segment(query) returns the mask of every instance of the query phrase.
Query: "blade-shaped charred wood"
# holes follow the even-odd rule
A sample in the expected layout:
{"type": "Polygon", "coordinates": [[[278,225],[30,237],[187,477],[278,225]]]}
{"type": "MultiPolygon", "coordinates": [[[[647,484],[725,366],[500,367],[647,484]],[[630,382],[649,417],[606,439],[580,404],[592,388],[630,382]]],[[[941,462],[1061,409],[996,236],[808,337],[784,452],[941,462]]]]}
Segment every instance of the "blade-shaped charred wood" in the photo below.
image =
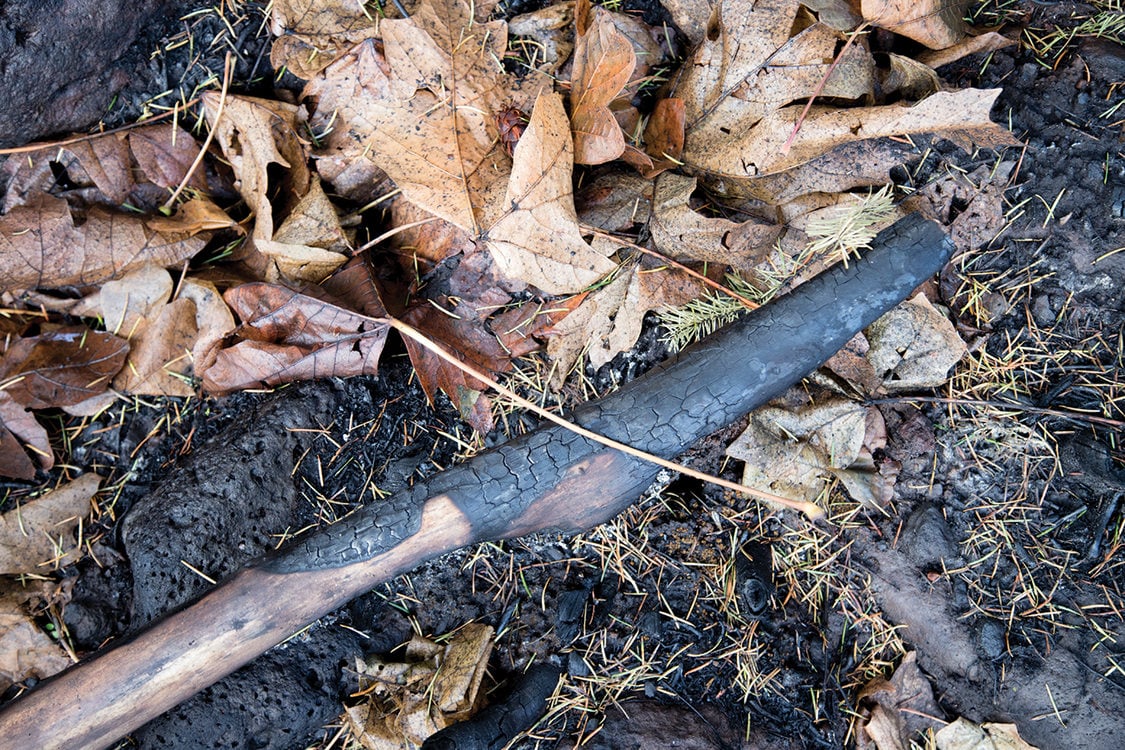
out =
{"type": "MultiPolygon", "coordinates": [[[[0,711],[0,738],[14,747],[57,748],[104,747],[231,672],[316,619],[377,584],[434,557],[469,544],[547,530],[584,531],[622,512],[654,481],[658,468],[554,425],[534,431],[439,474],[383,502],[374,503],[234,574],[217,588],[130,638],[49,680],[0,711]]],[[[674,457],[696,441],[771,400],[829,358],[853,336],[908,295],[949,260],[953,247],[939,226],[912,215],[880,234],[862,259],[827,271],[606,397],[578,408],[571,419],[584,427],[662,457],[674,457]]]]}

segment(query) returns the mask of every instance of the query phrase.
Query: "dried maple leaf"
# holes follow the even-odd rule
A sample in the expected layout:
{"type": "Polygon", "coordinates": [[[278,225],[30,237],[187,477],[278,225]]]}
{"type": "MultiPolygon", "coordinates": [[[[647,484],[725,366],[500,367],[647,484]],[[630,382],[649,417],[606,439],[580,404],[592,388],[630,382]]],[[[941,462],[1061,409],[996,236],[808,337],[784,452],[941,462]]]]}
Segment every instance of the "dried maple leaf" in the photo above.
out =
{"type": "Polygon", "coordinates": [[[80,523],[90,513],[91,499],[100,487],[101,478],[90,472],[34,500],[24,503],[0,516],[0,573],[12,575],[28,573],[44,573],[77,561],[81,551],[74,534],[80,523]]]}
{"type": "Polygon", "coordinates": [[[781,226],[750,220],[740,223],[721,218],[707,217],[692,209],[689,202],[696,185],[696,178],[665,172],[656,181],[650,230],[656,247],[667,256],[679,260],[692,260],[724,264],[743,269],[750,268],[762,260],[781,232],[781,226]]]}
{"type": "Polygon", "coordinates": [[[195,226],[184,226],[181,231],[171,230],[169,221],[158,222],[161,229],[155,230],[140,216],[111,212],[96,206],[88,212],[83,223],[76,224],[66,200],[41,194],[27,204],[14,209],[0,219],[0,288],[11,290],[95,285],[119,276],[134,268],[151,263],[167,267],[180,265],[203,248],[207,236],[195,226]]]}
{"type": "Polygon", "coordinates": [[[229,289],[223,297],[243,321],[239,331],[243,340],[231,347],[218,351],[215,363],[203,373],[203,386],[209,392],[222,393],[301,380],[375,373],[388,330],[385,324],[330,303],[273,284],[251,283],[229,289]]]}
{"type": "Polygon", "coordinates": [[[567,118],[560,97],[553,93],[543,93],[532,111],[531,121],[516,150],[505,202],[509,210],[487,231],[486,242],[499,269],[505,276],[521,279],[552,295],[578,292],[613,271],[616,265],[585,242],[578,227],[571,180],[573,147],[567,118]]]}
{"type": "Polygon", "coordinates": [[[501,21],[477,22],[464,0],[423,0],[409,19],[382,22],[385,60],[371,42],[365,42],[310,81],[304,95],[318,98],[315,124],[332,122],[346,134],[354,156],[367,158],[387,173],[411,202],[477,236],[496,218],[511,162],[498,143],[495,115],[510,106],[527,110],[542,79],[532,75],[521,87],[500,65],[507,48],[507,25],[501,21]]]}
{"type": "Polygon", "coordinates": [[[574,135],[574,162],[584,164],[599,164],[618,158],[625,149],[624,136],[608,105],[619,96],[632,75],[636,65],[636,57],[631,43],[615,27],[610,12],[600,7],[592,8],[588,0],[579,0],[575,12],[579,20],[570,98],[571,106],[571,125],[574,135]]]}
{"type": "Polygon", "coordinates": [[[110,381],[123,366],[129,347],[127,342],[111,334],[89,330],[83,327],[71,326],[45,332],[33,337],[22,338],[13,343],[0,359],[0,379],[7,394],[25,407],[37,409],[58,407],[77,403],[106,390],[110,381]]]}
{"type": "Polygon", "coordinates": [[[25,480],[33,480],[38,469],[49,470],[54,464],[53,454],[47,433],[27,408],[17,402],[4,390],[0,390],[0,475],[25,480]],[[21,442],[27,446],[26,452],[21,442]]]}

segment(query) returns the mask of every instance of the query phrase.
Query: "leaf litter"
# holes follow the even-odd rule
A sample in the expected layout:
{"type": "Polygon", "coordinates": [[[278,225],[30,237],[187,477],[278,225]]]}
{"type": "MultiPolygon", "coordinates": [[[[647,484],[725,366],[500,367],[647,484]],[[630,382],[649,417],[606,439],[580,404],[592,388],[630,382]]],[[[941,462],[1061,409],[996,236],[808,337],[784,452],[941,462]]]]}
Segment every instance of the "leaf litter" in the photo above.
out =
{"type": "MultiPolygon", "coordinates": [[[[387,335],[387,309],[487,373],[508,372],[516,358],[543,348],[556,365],[553,388],[585,358],[596,368],[635,345],[647,312],[681,306],[708,293],[702,278],[734,270],[771,291],[852,250],[839,243],[804,253],[816,212],[865,198],[848,192],[882,184],[903,151],[887,139],[931,132],[963,146],[1003,147],[1015,139],[988,117],[998,91],[946,90],[931,67],[910,57],[894,61],[895,81],[881,80],[869,45],[853,42],[861,19],[850,5],[818,2],[815,14],[793,0],[758,3],[667,3],[695,50],[652,99],[639,94],[668,52],[641,21],[584,1],[510,24],[460,0],[422,0],[407,18],[371,18],[353,3],[304,4],[295,0],[273,5],[274,60],[308,81],[297,104],[206,92],[201,107],[215,140],[204,171],[187,173],[200,148],[184,131],[157,125],[90,139],[48,157],[9,161],[0,237],[0,285],[9,303],[79,292],[86,298],[66,310],[93,323],[10,338],[0,362],[0,437],[5,447],[4,474],[28,481],[52,467],[52,445],[30,410],[69,406],[116,393],[171,396],[222,394],[302,380],[376,373],[387,335]],[[391,239],[357,256],[363,209],[387,201],[391,239]],[[509,33],[533,36],[545,50],[542,63],[511,73],[509,33]],[[158,199],[186,180],[188,195],[170,216],[157,213],[158,199]],[[530,112],[514,135],[500,129],[505,112],[530,112]],[[216,276],[205,254],[223,244],[227,270],[216,276]],[[55,175],[60,165],[83,190],[59,191],[55,175]],[[700,269],[697,278],[659,260],[659,255],[700,269]],[[650,241],[654,254],[634,258],[636,241],[650,241]],[[392,274],[374,270],[390,248],[392,274]],[[919,101],[880,101],[880,90],[919,101]],[[69,349],[46,345],[69,336],[69,349]]],[[[880,416],[838,390],[822,401],[764,409],[730,452],[747,461],[745,480],[813,501],[836,479],[859,501],[881,509],[889,501],[896,469],[874,459],[887,442],[880,416]]],[[[921,295],[854,342],[845,381],[866,396],[940,385],[967,349],[943,314],[921,295]]],[[[407,348],[428,397],[444,392],[481,435],[493,428],[493,408],[483,384],[408,341],[407,348]]],[[[940,51],[964,39],[963,23],[947,6],[914,24],[914,5],[864,3],[862,18],[940,51]]]]}

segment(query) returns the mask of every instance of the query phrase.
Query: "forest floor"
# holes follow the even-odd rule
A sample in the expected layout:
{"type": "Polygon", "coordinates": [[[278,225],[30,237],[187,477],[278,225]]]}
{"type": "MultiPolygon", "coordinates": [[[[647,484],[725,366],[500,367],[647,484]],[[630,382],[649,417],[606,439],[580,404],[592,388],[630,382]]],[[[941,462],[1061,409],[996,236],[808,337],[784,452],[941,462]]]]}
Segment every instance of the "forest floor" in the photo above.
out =
{"type": "MultiPolygon", "coordinates": [[[[496,629],[484,687],[488,702],[501,702],[531,664],[552,664],[563,676],[544,717],[514,747],[669,747],[771,749],[871,747],[881,722],[897,723],[918,747],[936,747],[934,733],[954,719],[1015,724],[1023,740],[1043,750],[1118,748],[1125,728],[1125,450],[1120,441],[1125,409],[1125,139],[1125,46],[1125,29],[1090,24],[1107,6],[1025,0],[975,8],[974,21],[1020,40],[1018,45],[962,60],[938,71],[949,85],[1004,89],[992,113],[1027,146],[966,154],[943,142],[922,143],[895,181],[905,191],[948,178],[956,209],[989,207],[998,217],[955,224],[978,248],[955,259],[940,278],[940,294],[969,350],[941,390],[898,394],[875,403],[887,423],[887,455],[901,465],[893,500],[882,512],[853,501],[840,485],[825,493],[830,525],[817,526],[694,481],[670,477],[612,522],[579,536],[540,535],[466,549],[441,557],[366,594],[139,731],[122,748],[349,747],[343,711],[355,686],[355,657],[393,654],[415,634],[441,638],[478,622],[496,629]]],[[[342,513],[357,504],[456,461],[470,433],[447,401],[429,406],[400,345],[389,344],[379,375],[322,381],[216,399],[139,400],[91,420],[59,416],[57,430],[67,438],[64,465],[95,468],[118,490],[87,534],[96,553],[66,572],[74,587],[58,622],[78,654],[90,653],[206,587],[184,559],[219,577],[259,554],[265,538],[342,513]],[[255,471],[244,508],[217,507],[207,494],[174,508],[160,502],[164,480],[222,481],[221,472],[265,450],[289,464],[255,471]],[[127,550],[118,524],[130,524],[127,550]]],[[[118,125],[151,106],[156,89],[205,84],[221,72],[222,38],[240,52],[234,78],[243,91],[272,86],[261,7],[243,2],[232,15],[196,6],[161,37],[138,40],[133,78],[105,122],[118,125]]],[[[603,393],[668,355],[651,318],[638,346],[585,377],[590,393],[603,393]]],[[[684,460],[697,469],[738,478],[725,449],[746,423],[703,441],[684,460]]],[[[12,499],[35,489],[14,481],[3,486],[12,499]]]]}

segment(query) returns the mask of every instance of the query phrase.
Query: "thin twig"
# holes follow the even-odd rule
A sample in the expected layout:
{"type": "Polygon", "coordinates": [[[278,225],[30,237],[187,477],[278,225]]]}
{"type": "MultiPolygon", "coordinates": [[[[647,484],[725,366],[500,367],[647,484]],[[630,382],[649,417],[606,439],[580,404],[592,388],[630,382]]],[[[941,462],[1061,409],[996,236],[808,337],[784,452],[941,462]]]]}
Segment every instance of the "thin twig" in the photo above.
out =
{"type": "Polygon", "coordinates": [[[865,32],[869,24],[865,22],[849,35],[844,46],[833,60],[826,72],[820,80],[795,123],[789,136],[780,151],[784,155],[788,154],[795,139],[806,117],[817,97],[822,93],[827,81],[855,40],[860,34],[865,32]]]}
{"type": "Polygon", "coordinates": [[[474,378],[484,383],[514,403],[565,429],[595,442],[656,465],[708,483],[798,510],[811,520],[824,518],[824,511],[814,503],[797,501],[716,477],[659,457],[586,429],[540,407],[510,390],[477,368],[462,361],[409,325],[394,318],[381,319],[401,334],[416,342],[440,358],[474,378]]]}
{"type": "Polygon", "coordinates": [[[164,210],[170,209],[184,189],[201,163],[214,137],[223,113],[233,70],[231,63],[232,55],[228,52],[225,59],[223,82],[220,94],[220,98],[215,119],[208,131],[206,138],[193,162],[185,174],[180,184],[163,206],[164,210]]]}

